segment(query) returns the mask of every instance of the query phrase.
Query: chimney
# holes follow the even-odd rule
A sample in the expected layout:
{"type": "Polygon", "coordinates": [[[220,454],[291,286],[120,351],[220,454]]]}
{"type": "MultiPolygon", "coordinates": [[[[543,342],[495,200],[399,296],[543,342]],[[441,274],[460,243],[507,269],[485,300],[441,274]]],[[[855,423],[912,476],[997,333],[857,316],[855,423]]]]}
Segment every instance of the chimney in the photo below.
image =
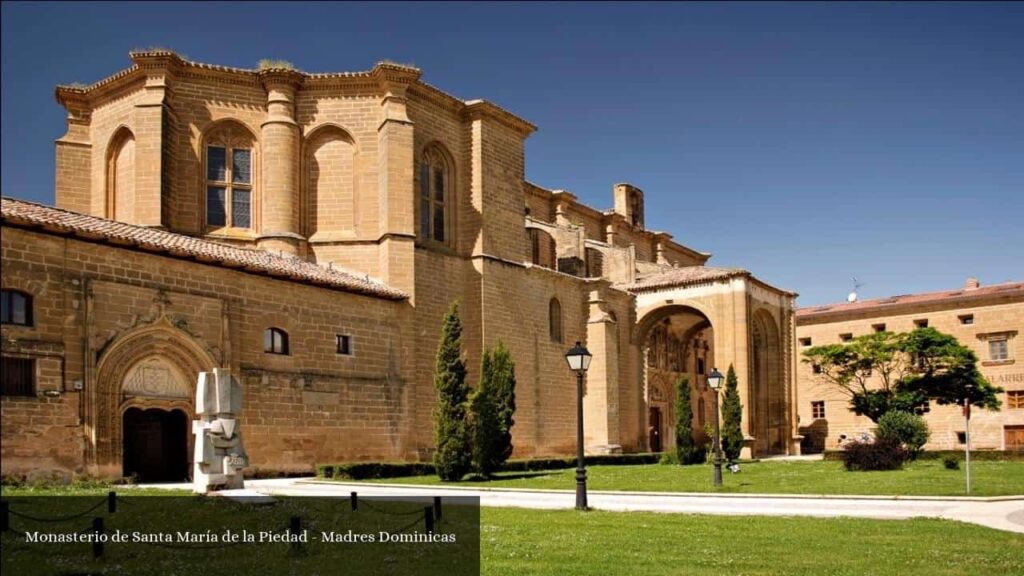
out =
{"type": "Polygon", "coordinates": [[[973,277],[968,277],[965,283],[965,290],[971,290],[977,289],[980,287],[980,283],[977,278],[972,276],[973,277]]]}

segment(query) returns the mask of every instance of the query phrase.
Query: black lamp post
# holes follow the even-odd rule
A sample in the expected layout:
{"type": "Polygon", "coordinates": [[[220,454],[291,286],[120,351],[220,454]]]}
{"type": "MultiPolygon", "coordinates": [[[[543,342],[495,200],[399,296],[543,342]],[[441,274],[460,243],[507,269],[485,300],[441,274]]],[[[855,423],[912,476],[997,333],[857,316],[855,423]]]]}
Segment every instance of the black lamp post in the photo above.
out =
{"type": "Polygon", "coordinates": [[[715,487],[720,487],[722,484],[722,457],[720,431],[719,416],[719,390],[724,379],[723,375],[714,367],[712,371],[707,378],[707,383],[714,393],[713,407],[714,427],[714,432],[713,445],[714,451],[713,466],[714,470],[713,475],[713,482],[715,487]]]}
{"type": "Polygon", "coordinates": [[[586,475],[584,456],[583,416],[583,380],[592,358],[588,350],[577,341],[574,347],[567,352],[565,356],[569,366],[576,374],[577,378],[577,439],[578,447],[576,477],[576,510],[587,510],[586,475]]]}

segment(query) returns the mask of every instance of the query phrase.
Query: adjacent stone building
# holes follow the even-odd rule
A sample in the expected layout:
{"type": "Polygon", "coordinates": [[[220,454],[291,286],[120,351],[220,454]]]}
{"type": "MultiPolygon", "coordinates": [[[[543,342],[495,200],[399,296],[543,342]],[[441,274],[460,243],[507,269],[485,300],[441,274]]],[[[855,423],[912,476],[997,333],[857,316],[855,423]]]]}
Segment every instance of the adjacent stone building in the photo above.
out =
{"type": "MultiPolygon", "coordinates": [[[[1017,361],[1024,361],[1024,343],[1019,334],[1024,326],[1024,282],[1013,282],[982,286],[975,278],[969,278],[963,288],[951,290],[804,308],[797,312],[798,349],[843,342],[864,334],[883,331],[906,332],[922,327],[931,327],[953,336],[976,353],[981,373],[993,384],[1006,390],[1000,397],[1003,407],[998,411],[974,409],[971,414],[971,448],[994,450],[1024,450],[1024,369],[1017,361]]],[[[804,437],[804,451],[811,452],[836,449],[843,438],[855,438],[875,426],[868,418],[857,416],[849,410],[849,399],[838,389],[815,377],[815,366],[802,362],[798,371],[800,430],[804,437]]],[[[941,406],[932,403],[924,415],[932,433],[926,449],[964,449],[966,440],[966,424],[961,407],[941,406]]]]}
{"type": "Polygon", "coordinates": [[[547,189],[524,180],[524,141],[536,127],[490,102],[460,100],[422,81],[417,68],[383,63],[366,72],[311,74],[283,68],[246,70],[186,61],[167,51],[132,52],[133,66],[88,87],[57,87],[57,98],[67,111],[68,132],[56,142],[56,209],[13,199],[3,199],[3,473],[50,469],[109,476],[135,473],[151,479],[175,478],[187,457],[196,373],[218,366],[239,375],[245,389],[243,423],[252,466],[272,472],[309,471],[316,462],[375,459],[429,459],[432,448],[433,367],[442,316],[457,301],[465,327],[463,343],[473,385],[483,348],[504,340],[517,362],[517,411],[513,438],[516,456],[571,454],[575,447],[575,387],[562,354],[579,339],[594,353],[585,396],[586,446],[592,452],[663,450],[673,444],[673,382],[685,374],[692,385],[696,431],[710,420],[711,398],[704,376],[714,367],[738,370],[748,455],[798,453],[794,294],[768,285],[742,269],[706,267],[709,257],[644,226],[644,193],[628,183],[613,186],[612,210],[583,206],[570,191],[547,189]]]}

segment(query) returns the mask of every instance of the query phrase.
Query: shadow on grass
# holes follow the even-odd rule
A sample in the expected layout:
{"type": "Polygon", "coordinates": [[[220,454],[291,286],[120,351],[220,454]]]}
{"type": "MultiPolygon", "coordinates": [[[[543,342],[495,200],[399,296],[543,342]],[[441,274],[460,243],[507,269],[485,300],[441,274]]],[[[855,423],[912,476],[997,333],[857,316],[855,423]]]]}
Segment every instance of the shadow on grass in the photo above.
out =
{"type": "Polygon", "coordinates": [[[470,475],[460,482],[486,483],[491,481],[506,480],[529,479],[557,475],[559,471],[537,471],[533,472],[527,472],[503,474],[487,477],[477,474],[470,475]]]}

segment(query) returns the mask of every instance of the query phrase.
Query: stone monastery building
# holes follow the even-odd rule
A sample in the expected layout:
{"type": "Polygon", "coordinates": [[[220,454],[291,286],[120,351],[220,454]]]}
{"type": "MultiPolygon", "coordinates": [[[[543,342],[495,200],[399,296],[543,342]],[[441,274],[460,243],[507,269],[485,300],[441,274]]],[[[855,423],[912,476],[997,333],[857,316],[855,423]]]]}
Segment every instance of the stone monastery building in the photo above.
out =
{"type": "Polygon", "coordinates": [[[263,471],[308,471],[319,461],[430,459],[432,445],[433,370],[442,316],[458,300],[470,383],[475,386],[482,349],[503,340],[518,366],[515,456],[572,454],[575,447],[575,385],[563,355],[578,339],[595,355],[585,383],[586,450],[594,453],[663,450],[673,445],[673,384],[688,374],[698,435],[710,420],[712,396],[704,374],[733,365],[739,378],[748,456],[799,453],[795,390],[795,294],[766,284],[745,270],[705,266],[710,255],[675,243],[671,235],[644,227],[645,195],[631,184],[615,184],[609,211],[583,205],[570,193],[524,181],[524,141],[536,127],[489,101],[458,99],[422,81],[418,69],[384,62],[365,72],[309,74],[289,69],[246,70],[186,61],[169,51],[132,52],[132,66],[88,87],[57,87],[56,98],[67,111],[67,133],[56,141],[56,208],[5,198],[2,205],[3,321],[2,467],[5,474],[45,469],[156,480],[185,478],[189,465],[196,373],[223,366],[239,377],[245,392],[242,425],[252,466],[263,471]]]}

